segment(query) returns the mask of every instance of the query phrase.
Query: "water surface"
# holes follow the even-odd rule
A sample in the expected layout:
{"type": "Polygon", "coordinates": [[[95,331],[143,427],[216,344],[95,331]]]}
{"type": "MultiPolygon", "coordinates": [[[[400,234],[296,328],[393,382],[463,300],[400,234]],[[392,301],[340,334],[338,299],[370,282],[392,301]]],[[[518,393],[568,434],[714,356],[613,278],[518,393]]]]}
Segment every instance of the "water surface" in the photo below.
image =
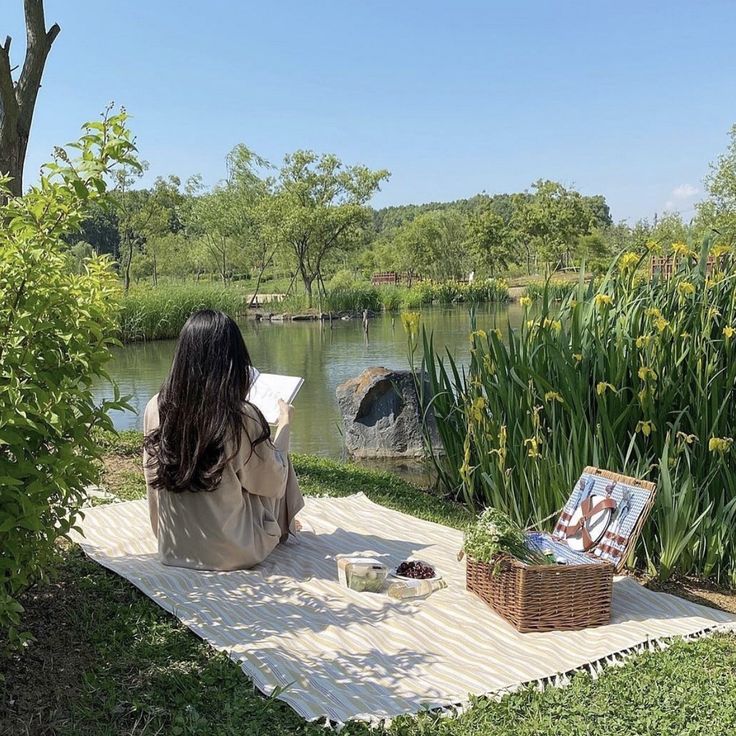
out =
{"type": "MultiPolygon", "coordinates": [[[[359,320],[324,322],[294,322],[274,323],[243,320],[240,325],[252,359],[258,369],[267,372],[302,376],[306,381],[296,399],[291,445],[293,451],[337,458],[344,457],[340,417],[335,394],[336,387],[342,382],[359,374],[363,369],[374,366],[400,369],[408,367],[407,339],[398,316],[387,314],[371,319],[367,339],[359,320]]],[[[149,398],[157,392],[170,367],[175,344],[174,340],[132,344],[116,350],[108,369],[123,395],[131,395],[129,402],[136,412],[115,412],[113,418],[117,429],[141,429],[143,411],[149,398]]],[[[422,309],[422,324],[433,332],[435,346],[442,350],[448,349],[458,362],[465,362],[469,355],[470,313],[464,306],[438,307],[422,309]]],[[[519,327],[523,311],[516,303],[506,306],[481,306],[475,311],[478,329],[519,327]]],[[[113,394],[108,384],[99,383],[94,387],[97,398],[108,398],[113,394]]]]}

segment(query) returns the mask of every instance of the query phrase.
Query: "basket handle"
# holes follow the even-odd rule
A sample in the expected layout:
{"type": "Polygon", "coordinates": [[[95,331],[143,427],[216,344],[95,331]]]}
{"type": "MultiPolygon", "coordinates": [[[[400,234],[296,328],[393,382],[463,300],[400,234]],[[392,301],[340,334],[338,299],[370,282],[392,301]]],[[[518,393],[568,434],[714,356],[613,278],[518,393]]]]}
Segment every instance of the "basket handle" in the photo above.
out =
{"type": "Polygon", "coordinates": [[[533,531],[537,530],[538,526],[549,520],[554,518],[558,518],[564,509],[564,506],[560,509],[552,513],[538,522],[537,524],[528,526],[524,531],[533,531]]]}

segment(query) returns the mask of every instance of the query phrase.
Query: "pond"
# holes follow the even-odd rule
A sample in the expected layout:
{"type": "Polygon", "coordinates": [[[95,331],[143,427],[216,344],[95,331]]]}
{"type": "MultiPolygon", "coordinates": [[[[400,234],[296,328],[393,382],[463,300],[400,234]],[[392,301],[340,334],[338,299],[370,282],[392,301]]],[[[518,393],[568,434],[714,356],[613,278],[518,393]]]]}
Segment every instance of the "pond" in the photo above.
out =
{"type": "MultiPolygon", "coordinates": [[[[338,385],[369,367],[408,368],[407,340],[399,315],[384,314],[370,320],[367,339],[360,320],[324,322],[311,321],[289,322],[261,322],[242,320],[240,325],[254,364],[260,371],[302,376],[305,382],[295,401],[291,446],[294,451],[336,458],[343,458],[342,426],[335,393],[338,385]]],[[[143,410],[150,397],[158,391],[170,367],[175,345],[175,340],[131,344],[115,350],[108,372],[118,384],[121,394],[131,396],[130,403],[136,412],[114,412],[113,419],[117,429],[141,429],[143,410]]],[[[461,364],[469,358],[470,312],[466,306],[434,307],[422,309],[422,324],[433,332],[436,349],[448,349],[461,364]]],[[[476,322],[479,329],[518,327],[521,323],[523,310],[517,303],[506,305],[482,305],[476,308],[476,322]]],[[[108,384],[100,383],[95,386],[96,399],[109,398],[112,392],[108,384]]]]}

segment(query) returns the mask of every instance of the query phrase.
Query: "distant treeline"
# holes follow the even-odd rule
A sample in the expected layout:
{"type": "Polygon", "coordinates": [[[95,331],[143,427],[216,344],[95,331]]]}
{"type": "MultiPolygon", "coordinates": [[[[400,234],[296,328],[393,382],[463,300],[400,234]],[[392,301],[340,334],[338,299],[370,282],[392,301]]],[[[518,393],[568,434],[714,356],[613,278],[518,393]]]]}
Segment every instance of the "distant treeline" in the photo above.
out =
{"type": "Polygon", "coordinates": [[[78,234],[69,240],[71,261],[79,268],[91,251],[109,254],[116,262],[126,290],[132,283],[183,280],[249,281],[249,290],[257,293],[267,280],[279,278],[279,290],[304,295],[308,302],[327,296],[327,282],[337,272],[349,271],[358,281],[377,271],[414,272],[439,281],[528,273],[545,274],[586,264],[590,270],[603,272],[615,254],[625,250],[651,252],[675,242],[694,242],[709,234],[730,246],[736,231],[736,129],[729,150],[718,160],[706,182],[706,197],[697,207],[696,216],[686,224],[677,212],[632,224],[614,221],[604,195],[586,196],[555,181],[539,179],[523,192],[479,195],[454,201],[371,208],[371,198],[389,177],[389,171],[344,164],[334,155],[300,151],[287,155],[277,169],[241,144],[227,156],[225,179],[207,190],[197,176],[183,183],[178,177],[158,178],[151,188],[137,188],[137,173],[119,172],[108,206],[97,206],[78,234]]]}

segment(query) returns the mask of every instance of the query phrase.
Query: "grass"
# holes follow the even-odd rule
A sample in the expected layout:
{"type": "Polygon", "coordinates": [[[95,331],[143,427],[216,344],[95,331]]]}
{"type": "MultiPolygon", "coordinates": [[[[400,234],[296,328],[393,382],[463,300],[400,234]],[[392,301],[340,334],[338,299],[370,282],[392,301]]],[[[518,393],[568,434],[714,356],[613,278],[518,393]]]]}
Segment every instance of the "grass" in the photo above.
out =
{"type": "MultiPolygon", "coordinates": [[[[366,280],[342,277],[329,283],[325,297],[320,294],[316,282],[311,307],[306,294],[298,283],[289,295],[279,301],[268,304],[265,309],[285,314],[324,312],[357,314],[367,309],[372,312],[384,311],[396,311],[402,308],[415,308],[435,302],[444,304],[457,303],[504,302],[508,300],[508,288],[504,282],[492,279],[472,284],[449,282],[436,283],[426,282],[411,287],[376,287],[366,280]]],[[[251,281],[235,281],[226,285],[210,281],[201,283],[185,282],[164,283],[156,287],[136,286],[122,297],[119,315],[119,336],[123,343],[176,338],[187,319],[196,310],[207,308],[221,310],[232,316],[240,315],[248,309],[251,281]]],[[[259,293],[282,293],[275,287],[284,288],[284,279],[265,283],[259,293]]]]}
{"type": "Polygon", "coordinates": [[[207,308],[220,310],[234,316],[246,309],[244,292],[240,289],[219,284],[190,284],[163,285],[153,288],[135,287],[122,297],[119,319],[120,327],[120,337],[123,342],[164,339],[177,337],[185,322],[194,311],[207,308]]]}
{"type": "MultiPolygon", "coordinates": [[[[177,735],[284,734],[304,736],[324,736],[323,727],[307,723],[282,702],[262,697],[252,686],[237,665],[207,645],[123,579],[86,559],[77,549],[69,549],[55,579],[25,595],[28,623],[37,639],[24,653],[3,664],[4,684],[0,684],[0,734],[46,734],[95,736],[172,734],[177,735]]],[[[397,719],[386,732],[395,736],[546,736],[692,734],[717,736],[736,730],[736,636],[719,636],[688,643],[680,642],[663,652],[638,655],[621,667],[608,668],[597,680],[578,673],[567,688],[538,691],[530,687],[497,701],[480,698],[459,718],[445,718],[430,714],[397,719]]],[[[469,519],[460,505],[432,497],[395,477],[311,457],[295,456],[295,465],[305,493],[341,495],[362,491],[376,501],[421,517],[460,527],[469,519]]],[[[108,441],[104,477],[109,490],[125,498],[140,497],[144,492],[139,456],[140,434],[127,432],[119,441],[108,441]]],[[[350,736],[376,734],[363,724],[348,724],[342,733],[350,736]]]]}
{"type": "Polygon", "coordinates": [[[577,282],[566,279],[552,278],[547,281],[530,281],[525,285],[523,295],[533,299],[542,299],[546,291],[549,300],[558,302],[563,300],[575,291],[577,287],[577,282]]]}

